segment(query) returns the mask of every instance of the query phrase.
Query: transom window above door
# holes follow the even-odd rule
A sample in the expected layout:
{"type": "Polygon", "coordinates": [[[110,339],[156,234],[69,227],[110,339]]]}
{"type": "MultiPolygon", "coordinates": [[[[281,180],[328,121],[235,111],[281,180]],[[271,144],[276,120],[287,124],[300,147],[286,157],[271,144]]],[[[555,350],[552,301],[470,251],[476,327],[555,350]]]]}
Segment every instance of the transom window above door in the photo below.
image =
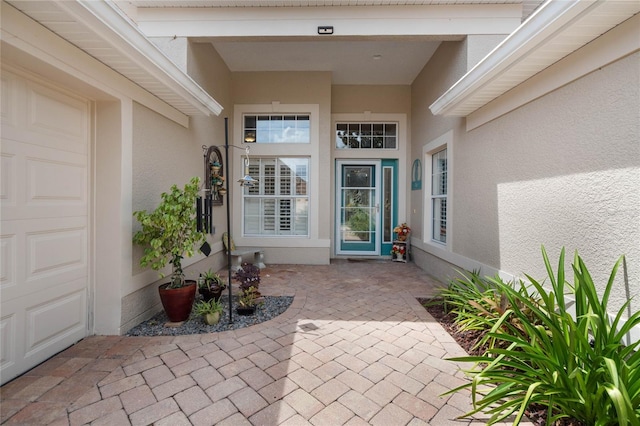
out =
{"type": "Polygon", "coordinates": [[[244,116],[243,128],[244,139],[244,143],[271,143],[275,144],[284,143],[310,143],[311,139],[310,130],[310,114],[249,114],[244,116]]]}
{"type": "Polygon", "coordinates": [[[397,123],[382,123],[378,122],[374,123],[350,123],[338,122],[336,125],[336,148],[341,149],[397,149],[398,129],[397,123]]]}

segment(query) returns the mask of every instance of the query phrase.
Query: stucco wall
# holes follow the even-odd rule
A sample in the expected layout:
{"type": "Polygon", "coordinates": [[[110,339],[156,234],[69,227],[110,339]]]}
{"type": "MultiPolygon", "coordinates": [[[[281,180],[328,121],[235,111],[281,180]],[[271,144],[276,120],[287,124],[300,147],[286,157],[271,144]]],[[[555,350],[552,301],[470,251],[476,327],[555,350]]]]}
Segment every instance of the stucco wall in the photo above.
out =
{"type": "MultiPolygon", "coordinates": [[[[628,276],[632,289],[620,288],[612,294],[612,303],[621,304],[630,293],[638,295],[640,287],[640,130],[639,53],[603,68],[460,137],[457,141],[455,184],[454,233],[457,251],[464,256],[475,259],[514,274],[528,273],[540,278],[544,276],[539,246],[545,245],[552,259],[556,259],[561,247],[565,246],[570,255],[576,248],[585,260],[595,279],[603,286],[614,263],[620,255],[627,254],[628,276]]],[[[636,311],[640,305],[636,300],[633,305],[636,311]]]]}
{"type": "MultiPolygon", "coordinates": [[[[640,285],[640,131],[639,53],[624,58],[469,132],[464,129],[460,118],[433,117],[427,107],[456,80],[464,67],[464,44],[450,43],[442,46],[412,87],[413,133],[413,156],[418,155],[424,144],[450,129],[454,130],[452,179],[453,183],[452,215],[449,219],[453,253],[445,258],[454,263],[475,264],[517,276],[526,273],[542,279],[545,275],[540,249],[544,244],[555,264],[561,247],[567,247],[569,265],[574,249],[579,251],[597,282],[603,287],[614,263],[620,255],[627,254],[629,288],[625,288],[620,271],[616,290],[612,295],[613,306],[619,306],[630,296],[639,297],[640,285]]],[[[411,216],[415,239],[423,240],[422,224],[419,217],[411,216]]],[[[423,193],[414,191],[411,200],[413,207],[421,212],[423,193]]],[[[423,253],[416,256],[418,265],[427,268],[433,259],[423,253]]],[[[447,263],[443,261],[435,269],[441,273],[447,263]]],[[[634,312],[640,304],[636,299],[631,306],[634,312]]]]}
{"type": "MultiPolygon", "coordinates": [[[[219,117],[191,117],[188,129],[164,118],[155,112],[139,104],[133,103],[133,186],[132,191],[133,211],[154,209],[159,202],[161,193],[168,190],[173,183],[181,187],[193,176],[204,178],[202,145],[224,145],[224,117],[234,109],[229,104],[231,97],[231,73],[211,46],[204,44],[190,45],[187,64],[190,75],[225,108],[219,117]]],[[[133,279],[137,284],[136,289],[122,298],[121,330],[125,331],[161,310],[156,287],[163,282],[156,274],[140,268],[139,261],[142,254],[142,248],[134,245],[132,261],[133,279]]],[[[217,205],[214,209],[214,225],[217,233],[207,237],[214,250],[207,259],[201,254],[184,262],[190,266],[186,268],[187,278],[192,278],[210,267],[217,270],[224,266],[224,257],[222,253],[221,236],[226,228],[225,208],[217,205]]],[[[134,221],[134,233],[139,229],[139,224],[134,221]]]]}
{"type": "MultiPolygon", "coordinates": [[[[281,110],[279,105],[318,105],[318,145],[309,147],[298,146],[291,148],[256,144],[251,147],[253,155],[293,155],[304,150],[304,155],[318,155],[317,171],[312,160],[310,175],[312,179],[309,192],[312,222],[311,227],[317,226],[317,235],[312,235],[308,238],[242,238],[240,219],[234,222],[234,234],[237,242],[246,245],[263,247],[265,251],[265,259],[267,263],[292,263],[325,264],[329,262],[330,214],[329,204],[323,201],[331,197],[331,186],[323,179],[314,182],[313,175],[322,176],[330,167],[330,148],[331,74],[327,72],[239,72],[233,74],[232,94],[235,105],[257,105],[266,108],[266,112],[281,110]]],[[[237,197],[234,201],[235,211],[241,211],[241,198],[237,197]]],[[[236,145],[240,145],[241,141],[235,141],[236,145]]]]}
{"type": "Polygon", "coordinates": [[[331,88],[332,113],[361,113],[368,111],[375,113],[402,113],[407,114],[408,119],[410,118],[411,100],[411,87],[399,85],[381,86],[359,85],[336,85],[331,88]]]}
{"type": "MultiPolygon", "coordinates": [[[[412,112],[411,131],[412,148],[411,158],[422,158],[422,150],[423,146],[450,130],[462,131],[463,120],[459,118],[435,117],[429,112],[429,107],[437,98],[460,78],[467,71],[466,41],[461,42],[443,42],[434,54],[429,62],[414,81],[411,88],[411,108],[412,112]]],[[[423,196],[425,188],[423,176],[423,189],[419,191],[411,191],[410,198],[411,208],[409,222],[412,229],[412,238],[423,239],[424,232],[423,215],[423,196]]]]}

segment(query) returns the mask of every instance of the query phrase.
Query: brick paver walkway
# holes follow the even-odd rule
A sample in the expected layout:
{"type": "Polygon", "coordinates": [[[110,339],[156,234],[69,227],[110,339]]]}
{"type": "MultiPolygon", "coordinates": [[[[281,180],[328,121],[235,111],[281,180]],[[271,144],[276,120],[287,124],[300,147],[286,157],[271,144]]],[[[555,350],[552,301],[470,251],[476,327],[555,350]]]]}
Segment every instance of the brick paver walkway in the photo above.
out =
{"type": "Polygon", "coordinates": [[[295,295],[292,306],[282,315],[268,322],[235,331],[175,337],[93,336],[85,339],[0,389],[1,419],[5,424],[100,425],[366,425],[473,425],[486,423],[481,416],[473,420],[456,418],[471,408],[469,393],[440,396],[465,380],[457,365],[444,359],[465,353],[415,299],[432,295],[437,283],[414,265],[380,261],[366,262],[340,262],[321,266],[277,265],[263,270],[260,291],[266,295],[295,295]]]}

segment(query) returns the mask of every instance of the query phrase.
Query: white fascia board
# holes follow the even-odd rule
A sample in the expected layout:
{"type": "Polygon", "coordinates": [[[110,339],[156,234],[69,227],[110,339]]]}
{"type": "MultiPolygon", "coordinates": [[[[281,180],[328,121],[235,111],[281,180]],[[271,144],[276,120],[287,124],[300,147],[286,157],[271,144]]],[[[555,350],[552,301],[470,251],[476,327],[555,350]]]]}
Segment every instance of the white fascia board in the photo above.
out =
{"type": "Polygon", "coordinates": [[[334,26],[333,35],[320,36],[324,38],[371,36],[457,36],[465,34],[508,34],[520,24],[522,11],[521,4],[479,5],[459,5],[400,6],[282,7],[226,8],[142,8],[137,10],[136,21],[146,36],[210,37],[318,37],[317,28],[321,26],[334,26]]]}
{"type": "Polygon", "coordinates": [[[1,9],[2,21],[0,25],[0,39],[3,45],[2,56],[4,61],[6,56],[11,57],[9,64],[14,60],[16,52],[24,53],[28,57],[34,58],[36,62],[30,62],[25,68],[36,70],[43,76],[69,87],[75,88],[92,100],[119,99],[124,104],[131,99],[184,127],[189,128],[189,117],[175,107],[167,103],[97,59],[85,54],[80,49],[7,3],[2,3],[1,9]],[[40,66],[40,62],[57,70],[72,79],[72,82],[62,82],[67,77],[57,78],[51,75],[51,69],[45,69],[40,66]],[[81,81],[81,89],[76,85],[81,81]]]}
{"type": "Polygon", "coordinates": [[[528,19],[458,81],[429,107],[433,115],[462,115],[455,113],[454,109],[474,94],[485,85],[497,78],[507,69],[525,58],[577,18],[602,4],[602,1],[586,0],[571,0],[555,1],[549,0],[528,19]]]}
{"type": "Polygon", "coordinates": [[[474,129],[521,106],[526,104],[617,60],[640,50],[640,38],[637,33],[640,26],[640,13],[633,17],[609,31],[605,34],[574,52],[569,56],[555,63],[498,98],[479,108],[466,117],[466,127],[467,131],[474,129]]]}
{"type": "Polygon", "coordinates": [[[80,1],[56,0],[57,5],[80,22],[86,24],[89,29],[98,35],[140,67],[160,81],[171,90],[179,94],[190,104],[207,116],[212,114],[219,115],[222,111],[222,106],[216,101],[189,76],[185,73],[151,42],[119,8],[110,1],[80,1]]]}

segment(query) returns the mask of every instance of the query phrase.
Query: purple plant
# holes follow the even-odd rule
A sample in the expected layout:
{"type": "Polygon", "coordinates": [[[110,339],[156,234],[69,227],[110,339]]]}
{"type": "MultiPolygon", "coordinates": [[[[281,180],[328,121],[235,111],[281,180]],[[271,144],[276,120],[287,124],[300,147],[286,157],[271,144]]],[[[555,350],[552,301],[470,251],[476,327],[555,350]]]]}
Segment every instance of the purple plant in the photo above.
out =
{"type": "Polygon", "coordinates": [[[260,281],[260,268],[253,264],[244,262],[241,266],[241,268],[237,271],[233,277],[236,280],[240,283],[239,286],[242,292],[246,292],[250,287],[254,287],[256,291],[259,287],[260,281]]]}

